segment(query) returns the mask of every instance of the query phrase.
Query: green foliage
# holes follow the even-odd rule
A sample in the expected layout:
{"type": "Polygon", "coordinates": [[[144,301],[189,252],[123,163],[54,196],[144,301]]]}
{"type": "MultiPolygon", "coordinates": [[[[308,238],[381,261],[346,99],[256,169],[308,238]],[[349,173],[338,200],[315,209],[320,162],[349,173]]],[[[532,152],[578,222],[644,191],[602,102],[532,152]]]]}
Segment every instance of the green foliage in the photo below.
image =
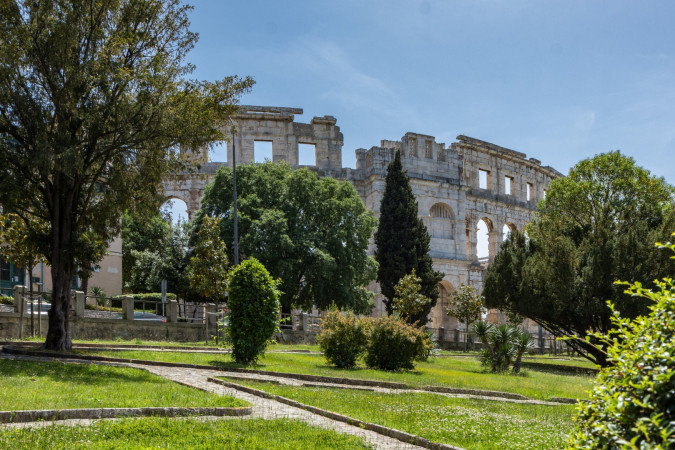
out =
{"type": "Polygon", "coordinates": [[[106,294],[105,290],[97,286],[95,286],[91,288],[92,292],[92,293],[96,300],[97,305],[100,306],[105,306],[106,300],[106,294]]]}
{"type": "Polygon", "coordinates": [[[253,257],[244,261],[232,270],[230,278],[228,306],[229,310],[229,332],[233,347],[232,356],[237,363],[250,364],[254,362],[263,354],[268,343],[278,328],[279,300],[280,293],[277,287],[277,283],[262,264],[253,257]]]}
{"type": "Polygon", "coordinates": [[[125,289],[134,292],[158,292],[161,288],[161,281],[167,279],[167,291],[184,294],[187,283],[183,273],[187,264],[186,250],[188,237],[187,230],[187,223],[183,222],[173,225],[169,222],[169,218],[161,214],[156,214],[148,218],[134,218],[126,213],[122,220],[123,278],[125,289]]]}
{"type": "Polygon", "coordinates": [[[11,305],[15,304],[14,303],[13,297],[7,296],[0,296],[0,304],[11,305]]]}
{"type": "MultiPolygon", "coordinates": [[[[600,372],[590,400],[581,404],[575,419],[577,426],[569,441],[571,448],[603,448],[658,449],[675,448],[675,283],[671,277],[656,282],[656,290],[645,289],[640,283],[631,283],[625,293],[634,296],[638,296],[650,301],[649,314],[632,320],[623,317],[609,301],[613,328],[605,335],[595,333],[595,337],[604,344],[611,365],[600,372]]],[[[675,244],[668,243],[663,246],[675,251],[675,244]]]]}
{"type": "Polygon", "coordinates": [[[411,273],[401,278],[395,286],[395,294],[391,304],[392,310],[409,323],[415,318],[418,317],[426,311],[430,310],[429,305],[432,300],[420,293],[421,287],[421,278],[417,277],[414,268],[411,273]]]}
{"type": "Polygon", "coordinates": [[[367,342],[367,337],[366,326],[363,321],[351,312],[346,312],[342,313],[337,310],[331,310],[321,322],[321,332],[317,337],[317,342],[329,363],[339,368],[353,368],[356,364],[358,358],[364,354],[367,342]]]}
{"type": "Polygon", "coordinates": [[[237,97],[252,86],[253,80],[230,77],[214,82],[198,81],[189,77],[194,67],[185,60],[198,36],[189,30],[189,7],[178,0],[159,0],[40,2],[25,0],[11,0],[0,3],[0,134],[0,199],[5,211],[19,213],[49,224],[51,232],[39,241],[40,252],[50,263],[54,290],[46,347],[55,350],[71,349],[68,323],[69,284],[78,264],[87,268],[93,241],[85,235],[95,236],[97,241],[110,242],[121,230],[120,216],[126,211],[148,212],[155,210],[163,200],[161,184],[166,174],[184,166],[180,152],[194,150],[223,138],[222,125],[236,110],[237,97]]]}
{"type": "Polygon", "coordinates": [[[489,366],[492,372],[501,373],[506,372],[513,364],[513,373],[519,373],[523,354],[534,345],[534,340],[529,334],[518,328],[507,324],[497,326],[483,321],[479,321],[474,326],[474,331],[481,341],[483,345],[483,352],[480,359],[484,366],[489,366]]]}
{"type": "Polygon", "coordinates": [[[570,170],[569,176],[551,181],[545,199],[539,203],[535,219],[527,229],[528,238],[517,234],[505,241],[486,273],[483,293],[488,307],[517,313],[534,320],[557,336],[575,335],[582,338],[568,341],[573,348],[600,365],[607,365],[605,352],[596,345],[593,337],[588,341],[584,339],[589,330],[606,334],[613,325],[605,303],[608,298],[625,317],[633,318],[646,313],[648,301],[626,294],[613,283],[616,279],[639,281],[650,288],[652,281],[675,272],[675,263],[663,255],[655,254],[648,243],[665,239],[675,227],[675,189],[635,164],[634,160],[614,151],[582,161],[570,170]]]}
{"type": "MultiPolygon", "coordinates": [[[[375,278],[376,264],[373,258],[367,255],[368,245],[376,221],[365,207],[352,184],[328,178],[318,178],[315,173],[307,169],[292,170],[288,164],[269,163],[244,165],[237,168],[239,241],[240,253],[260,260],[274,277],[281,280],[281,303],[286,311],[294,306],[308,310],[314,305],[320,309],[328,309],[332,304],[361,313],[371,312],[374,296],[365,286],[375,278]]],[[[202,202],[202,208],[195,217],[195,226],[199,229],[205,216],[222,217],[221,237],[224,242],[233,242],[232,185],[232,168],[221,167],[213,183],[207,186],[202,202]]]]}
{"type": "Polygon", "coordinates": [[[219,236],[221,219],[204,216],[198,234],[195,246],[187,268],[187,277],[191,287],[199,296],[207,301],[218,303],[224,302],[227,292],[228,262],[227,249],[225,244],[219,236]]]}
{"type": "Polygon", "coordinates": [[[418,217],[418,205],[409,183],[409,179],[402,167],[400,151],[396,151],[395,159],[390,163],[387,172],[385,190],[382,198],[379,221],[375,239],[376,248],[375,257],[379,265],[377,280],[380,285],[382,294],[386,297],[384,302],[388,313],[394,313],[393,301],[396,294],[395,287],[401,278],[410,273],[414,268],[421,281],[421,294],[430,299],[423,310],[408,319],[412,323],[426,324],[429,313],[435,304],[439,295],[438,283],[444,275],[433,270],[431,258],[429,254],[430,237],[422,219],[418,217]]]}
{"type": "MultiPolygon", "coordinates": [[[[16,214],[0,214],[0,258],[14,263],[19,267],[26,269],[30,271],[38,264],[46,261],[40,252],[39,240],[49,233],[49,225],[45,221],[37,220],[30,218],[23,218],[16,214]]],[[[32,282],[29,286],[32,293],[32,282]]]]}
{"type": "Polygon", "coordinates": [[[477,293],[475,287],[468,285],[462,283],[458,289],[451,296],[448,307],[447,314],[459,319],[466,324],[467,330],[469,330],[471,323],[479,319],[483,310],[483,297],[477,293]]]}
{"type": "Polygon", "coordinates": [[[395,316],[388,316],[371,320],[368,326],[368,340],[365,361],[367,366],[383,370],[394,371],[405,369],[410,370],[414,369],[414,360],[426,360],[433,347],[430,337],[424,330],[407,324],[404,320],[395,316]]]}

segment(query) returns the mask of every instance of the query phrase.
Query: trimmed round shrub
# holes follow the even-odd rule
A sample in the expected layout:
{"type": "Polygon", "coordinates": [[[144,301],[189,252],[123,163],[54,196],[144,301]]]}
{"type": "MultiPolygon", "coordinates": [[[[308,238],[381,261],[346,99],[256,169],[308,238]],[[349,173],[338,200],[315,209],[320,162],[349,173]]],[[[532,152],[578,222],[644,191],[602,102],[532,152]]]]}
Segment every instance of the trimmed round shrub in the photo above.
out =
{"type": "Polygon", "coordinates": [[[268,343],[278,329],[279,295],[276,281],[272,278],[267,270],[258,260],[252,258],[244,261],[232,271],[230,277],[228,306],[229,312],[229,336],[232,342],[232,356],[237,363],[246,364],[251,364],[263,355],[268,343]]]}
{"type": "Polygon", "coordinates": [[[355,366],[357,360],[365,351],[367,340],[366,328],[363,321],[351,312],[341,313],[336,310],[329,312],[325,319],[322,320],[321,325],[322,330],[317,339],[319,345],[329,363],[340,368],[351,368],[355,366]]]}
{"type": "Polygon", "coordinates": [[[433,347],[430,337],[425,330],[407,324],[403,319],[393,316],[389,316],[372,320],[369,325],[365,362],[368,367],[392,371],[404,369],[413,370],[415,360],[425,360],[433,347]]]}
{"type": "Polygon", "coordinates": [[[632,321],[621,318],[615,310],[612,319],[614,329],[602,340],[608,345],[607,351],[611,365],[600,372],[589,401],[582,403],[575,418],[577,426],[568,443],[571,448],[600,448],[675,449],[675,284],[671,278],[657,283],[659,290],[655,292],[648,291],[636,283],[626,292],[651,299],[655,301],[648,316],[641,316],[632,321]]]}

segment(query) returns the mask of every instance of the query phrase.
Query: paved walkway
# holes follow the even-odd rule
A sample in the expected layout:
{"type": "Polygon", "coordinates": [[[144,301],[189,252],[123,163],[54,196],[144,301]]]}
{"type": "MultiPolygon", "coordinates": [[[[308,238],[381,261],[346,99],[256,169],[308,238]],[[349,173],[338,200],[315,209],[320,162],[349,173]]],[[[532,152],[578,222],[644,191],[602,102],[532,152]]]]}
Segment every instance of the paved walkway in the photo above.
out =
{"type": "MultiPolygon", "coordinates": [[[[221,377],[227,374],[219,370],[195,369],[172,367],[151,366],[139,364],[115,363],[102,363],[108,365],[132,367],[144,370],[173,381],[219,395],[229,395],[249,402],[253,407],[253,414],[246,417],[256,417],[266,419],[276,419],[283,418],[303,421],[315,426],[360,437],[370,444],[379,449],[417,449],[421,448],[380,434],[334,420],[294,407],[269,399],[262,398],[214,383],[207,381],[208,377],[221,377]]],[[[0,358],[40,361],[53,360],[53,358],[0,354],[0,358]]],[[[92,421],[79,420],[75,421],[64,421],[58,423],[81,424],[88,424],[92,421]]],[[[65,358],[61,361],[75,363],[99,363],[65,358]]],[[[29,425],[23,423],[19,426],[41,426],[45,423],[35,423],[29,425]]]]}

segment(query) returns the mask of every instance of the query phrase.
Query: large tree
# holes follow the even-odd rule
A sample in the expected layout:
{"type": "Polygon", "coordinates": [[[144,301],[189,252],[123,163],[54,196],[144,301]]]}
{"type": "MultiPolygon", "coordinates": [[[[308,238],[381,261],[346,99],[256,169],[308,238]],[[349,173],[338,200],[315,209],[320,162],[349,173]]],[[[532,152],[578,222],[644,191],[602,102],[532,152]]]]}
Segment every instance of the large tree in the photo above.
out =
{"type": "Polygon", "coordinates": [[[618,152],[610,152],[582,161],[572,168],[568,176],[555,180],[550,184],[545,199],[540,202],[534,220],[527,229],[529,236],[515,235],[505,242],[487,271],[483,292],[487,306],[514,312],[533,319],[557,336],[575,335],[581,338],[568,341],[570,345],[601,365],[606,364],[606,355],[591,336],[589,343],[584,339],[590,331],[606,334],[612,326],[606,300],[611,300],[623,316],[631,318],[648,312],[645,299],[625,294],[622,286],[613,283],[618,280],[636,282],[651,287],[653,280],[672,274],[675,267],[672,260],[654,250],[651,243],[665,239],[675,227],[674,189],[662,179],[651,176],[648,171],[637,166],[632,158],[625,157],[618,152]]]}
{"type": "MultiPolygon", "coordinates": [[[[237,167],[239,246],[241,258],[254,257],[263,263],[273,277],[280,279],[281,303],[285,310],[295,307],[309,309],[314,305],[321,309],[327,309],[334,303],[341,308],[348,308],[360,313],[369,313],[372,308],[372,294],[364,287],[375,278],[376,264],[373,258],[367,255],[368,243],[375,225],[375,220],[349,182],[339,182],[330,178],[320,178],[313,172],[307,169],[292,170],[288,165],[268,162],[237,167]]],[[[232,169],[224,167],[219,169],[214,181],[206,187],[201,208],[195,218],[195,232],[199,229],[204,216],[222,217],[221,230],[223,242],[233,243],[232,190],[232,169]]]]}
{"type": "Polygon", "coordinates": [[[223,137],[219,128],[236,109],[236,97],[251,86],[253,80],[228,77],[214,83],[187,79],[194,66],[186,62],[186,55],[197,40],[197,35],[189,30],[188,7],[177,0],[59,0],[50,1],[5,0],[0,3],[0,180],[0,202],[5,210],[25,216],[34,215],[50,224],[50,233],[38,240],[51,267],[53,294],[46,345],[49,349],[62,350],[71,348],[68,314],[68,302],[70,283],[78,261],[86,261],[88,248],[87,233],[104,238],[108,242],[119,233],[121,213],[127,210],[149,210],[157,208],[161,202],[161,178],[170,170],[177,168],[180,162],[179,149],[197,149],[223,137]]]}
{"type": "Polygon", "coordinates": [[[395,287],[401,278],[415,270],[421,281],[421,294],[431,300],[424,309],[410,319],[412,322],[427,323],[429,314],[436,302],[439,295],[438,283],[443,277],[442,273],[434,271],[429,253],[430,239],[426,226],[418,214],[418,205],[409,182],[408,177],[402,166],[400,151],[396,151],[394,160],[389,164],[386,179],[385,191],[381,202],[379,223],[375,237],[376,251],[375,256],[379,266],[377,277],[382,293],[385,297],[384,303],[389,314],[393,313],[392,304],[395,294],[395,287]]]}
{"type": "Polygon", "coordinates": [[[188,223],[183,220],[171,225],[170,218],[165,214],[159,213],[148,218],[137,219],[128,214],[124,215],[122,221],[122,241],[123,275],[124,289],[129,292],[140,293],[159,292],[161,288],[161,280],[167,280],[167,291],[184,296],[189,289],[183,273],[189,260],[186,255],[188,240],[188,223]]]}

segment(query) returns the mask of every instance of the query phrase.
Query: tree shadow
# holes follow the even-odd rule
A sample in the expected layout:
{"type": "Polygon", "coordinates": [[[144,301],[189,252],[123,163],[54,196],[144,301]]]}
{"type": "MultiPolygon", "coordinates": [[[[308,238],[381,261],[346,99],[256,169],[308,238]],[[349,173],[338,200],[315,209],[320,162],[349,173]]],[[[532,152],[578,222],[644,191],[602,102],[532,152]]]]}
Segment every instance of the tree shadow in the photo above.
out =
{"type": "Polygon", "coordinates": [[[71,384],[76,384],[100,386],[115,383],[151,382],[155,377],[151,374],[139,369],[120,367],[105,366],[93,364],[69,363],[58,361],[29,361],[6,359],[0,359],[0,377],[25,377],[37,379],[41,378],[59,382],[66,381],[71,384]]]}

